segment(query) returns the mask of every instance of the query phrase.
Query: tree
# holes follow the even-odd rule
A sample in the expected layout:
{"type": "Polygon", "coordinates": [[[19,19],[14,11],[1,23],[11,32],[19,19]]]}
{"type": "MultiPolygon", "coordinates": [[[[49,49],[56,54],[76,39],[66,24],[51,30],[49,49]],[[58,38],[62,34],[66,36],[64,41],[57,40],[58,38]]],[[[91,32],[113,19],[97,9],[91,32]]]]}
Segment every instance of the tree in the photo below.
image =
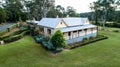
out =
{"type": "Polygon", "coordinates": [[[103,20],[104,18],[103,25],[103,29],[105,29],[105,26],[107,19],[109,11],[109,10],[114,8],[114,7],[110,5],[113,5],[115,3],[114,0],[101,0],[103,1],[99,0],[99,2],[103,12],[103,20]]]}
{"type": "Polygon", "coordinates": [[[101,16],[102,15],[101,12],[100,7],[99,9],[100,5],[99,7],[99,2],[94,2],[90,4],[91,11],[92,9],[94,12],[95,24],[98,24],[98,20],[101,16]]]}
{"type": "Polygon", "coordinates": [[[23,17],[21,15],[24,13],[23,10],[22,0],[6,0],[6,5],[5,3],[4,8],[6,11],[8,18],[7,20],[10,21],[18,21],[20,17],[23,17]]]}
{"type": "Polygon", "coordinates": [[[7,18],[7,17],[6,13],[4,9],[0,8],[0,23],[5,22],[7,18]]]}
{"type": "Polygon", "coordinates": [[[52,7],[49,12],[48,11],[47,17],[54,18],[56,18],[57,14],[57,12],[55,8],[56,7],[52,7]]]}
{"type": "MultiPolygon", "coordinates": [[[[92,3],[95,5],[91,8],[95,10],[96,16],[96,18],[98,13],[99,13],[102,15],[103,19],[103,30],[105,28],[106,20],[107,22],[109,18],[108,18],[114,10],[115,7],[113,5],[115,4],[115,0],[97,0],[97,1],[92,3]],[[102,13],[100,13],[100,12],[101,12],[102,13]]],[[[97,18],[96,19],[96,24],[97,22],[97,18]]]]}
{"type": "Polygon", "coordinates": [[[75,9],[73,7],[69,6],[67,8],[66,14],[70,16],[70,17],[74,17],[78,16],[75,9]]]}
{"type": "Polygon", "coordinates": [[[47,0],[34,0],[30,1],[26,1],[26,5],[28,14],[29,14],[29,18],[31,19],[36,18],[34,19],[41,20],[39,19],[43,18],[47,17],[47,15],[50,10],[50,8],[54,6],[53,3],[55,1],[47,0]]]}
{"type": "Polygon", "coordinates": [[[50,40],[55,48],[60,48],[65,47],[65,39],[63,33],[59,30],[57,30],[53,36],[52,36],[50,40]]]}
{"type": "Polygon", "coordinates": [[[60,5],[57,5],[56,8],[56,12],[59,17],[66,17],[66,15],[65,8],[60,5]]]}

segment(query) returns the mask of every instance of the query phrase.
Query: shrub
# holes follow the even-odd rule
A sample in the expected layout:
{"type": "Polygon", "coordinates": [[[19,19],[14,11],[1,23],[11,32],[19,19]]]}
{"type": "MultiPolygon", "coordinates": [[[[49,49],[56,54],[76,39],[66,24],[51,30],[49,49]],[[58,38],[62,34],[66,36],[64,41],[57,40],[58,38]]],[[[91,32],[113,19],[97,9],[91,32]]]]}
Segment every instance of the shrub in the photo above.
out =
{"type": "Polygon", "coordinates": [[[105,25],[108,27],[114,27],[114,23],[106,23],[105,25]]]}
{"type": "Polygon", "coordinates": [[[45,48],[50,50],[55,49],[53,46],[53,44],[49,41],[42,41],[42,44],[45,48]]]}
{"type": "Polygon", "coordinates": [[[61,48],[65,47],[65,40],[63,35],[61,31],[59,29],[58,32],[57,30],[53,36],[52,36],[50,40],[53,45],[53,48],[54,46],[57,50],[57,48],[61,48]]]}
{"type": "Polygon", "coordinates": [[[87,38],[83,38],[83,42],[88,42],[90,40],[87,38]]]}
{"type": "Polygon", "coordinates": [[[0,32],[0,36],[1,36],[7,32],[7,28],[6,30],[0,32]]]}
{"type": "Polygon", "coordinates": [[[29,31],[25,31],[17,35],[9,37],[4,39],[5,43],[9,43],[20,39],[25,35],[27,35],[25,34],[29,31]]]}
{"type": "Polygon", "coordinates": [[[107,39],[109,38],[107,37],[102,35],[98,35],[98,36],[93,39],[94,40],[89,40],[86,38],[83,39],[86,41],[78,43],[74,45],[70,45],[70,49],[71,49],[75,48],[79,46],[83,46],[88,44],[91,43],[102,40],[107,39]]]}
{"type": "Polygon", "coordinates": [[[15,32],[14,32],[6,36],[1,36],[0,39],[3,40],[7,38],[11,38],[9,37],[17,35],[19,34],[25,31],[26,30],[20,30],[15,32]]]}
{"type": "Polygon", "coordinates": [[[94,38],[97,38],[92,36],[88,39],[92,40],[96,39],[94,38]]]}
{"type": "Polygon", "coordinates": [[[15,35],[17,36],[13,36],[9,38],[4,39],[5,43],[9,43],[17,40],[21,38],[21,36],[19,35],[15,35]]]}
{"type": "Polygon", "coordinates": [[[113,32],[117,32],[118,34],[119,30],[113,30],[113,32]]]}

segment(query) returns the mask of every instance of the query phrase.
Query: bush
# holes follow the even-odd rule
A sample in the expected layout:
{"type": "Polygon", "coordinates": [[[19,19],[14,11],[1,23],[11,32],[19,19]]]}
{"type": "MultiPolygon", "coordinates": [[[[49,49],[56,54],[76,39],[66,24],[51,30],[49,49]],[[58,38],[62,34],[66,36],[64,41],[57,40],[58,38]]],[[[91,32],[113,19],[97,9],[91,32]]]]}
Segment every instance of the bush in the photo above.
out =
{"type": "Polygon", "coordinates": [[[1,40],[3,40],[7,38],[11,38],[9,37],[17,35],[19,34],[25,31],[26,30],[21,30],[14,32],[6,36],[4,36],[0,37],[1,40]]]}
{"type": "Polygon", "coordinates": [[[38,35],[36,36],[34,36],[35,41],[38,43],[42,43],[43,39],[44,41],[44,36],[38,35]]]}
{"type": "Polygon", "coordinates": [[[48,41],[42,41],[43,48],[44,46],[45,48],[50,50],[55,49],[53,46],[53,45],[50,41],[46,42],[48,41]]]}
{"type": "Polygon", "coordinates": [[[18,35],[12,36],[8,38],[6,38],[4,39],[5,43],[9,43],[20,39],[25,35],[27,35],[25,34],[29,32],[27,31],[25,31],[23,32],[18,35]]]}
{"type": "Polygon", "coordinates": [[[120,31],[118,30],[114,30],[112,31],[118,33],[120,31]]]}
{"type": "Polygon", "coordinates": [[[52,36],[50,40],[53,45],[53,48],[54,46],[57,50],[57,48],[61,48],[65,47],[65,40],[63,34],[59,29],[58,32],[57,30],[53,36],[52,36]]]}
{"type": "Polygon", "coordinates": [[[7,32],[7,28],[6,30],[0,32],[0,36],[1,36],[7,32]]]}
{"type": "Polygon", "coordinates": [[[97,37],[93,37],[93,36],[88,39],[93,40],[97,37]]]}
{"type": "Polygon", "coordinates": [[[108,27],[114,27],[114,23],[106,23],[105,25],[108,27]]]}
{"type": "Polygon", "coordinates": [[[88,38],[84,38],[83,41],[84,42],[88,42],[90,40],[88,38]]]}
{"type": "Polygon", "coordinates": [[[79,46],[83,46],[87,44],[91,43],[102,40],[107,39],[108,39],[108,37],[101,35],[99,35],[96,37],[93,38],[95,39],[89,40],[86,38],[82,39],[85,41],[75,44],[76,45],[71,45],[70,48],[71,49],[75,48],[79,46]]]}

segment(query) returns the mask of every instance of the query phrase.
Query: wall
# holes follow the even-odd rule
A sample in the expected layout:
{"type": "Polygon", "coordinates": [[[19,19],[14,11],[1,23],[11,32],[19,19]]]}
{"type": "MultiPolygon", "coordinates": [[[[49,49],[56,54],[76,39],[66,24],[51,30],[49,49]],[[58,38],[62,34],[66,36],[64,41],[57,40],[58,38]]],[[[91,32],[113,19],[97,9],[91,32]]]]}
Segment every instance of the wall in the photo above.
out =
{"type": "Polygon", "coordinates": [[[59,22],[59,23],[56,27],[56,28],[60,28],[67,27],[67,25],[63,22],[65,21],[63,21],[59,22]]]}

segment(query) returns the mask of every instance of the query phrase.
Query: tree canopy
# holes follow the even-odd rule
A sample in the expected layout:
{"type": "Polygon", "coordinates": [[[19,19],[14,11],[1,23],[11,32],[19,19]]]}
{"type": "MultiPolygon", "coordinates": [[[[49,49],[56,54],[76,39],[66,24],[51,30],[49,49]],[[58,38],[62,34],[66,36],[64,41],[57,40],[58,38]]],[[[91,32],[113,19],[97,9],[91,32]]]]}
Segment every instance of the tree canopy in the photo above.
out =
{"type": "Polygon", "coordinates": [[[5,22],[7,18],[7,17],[6,13],[4,9],[0,8],[0,23],[3,22],[5,22]]]}

